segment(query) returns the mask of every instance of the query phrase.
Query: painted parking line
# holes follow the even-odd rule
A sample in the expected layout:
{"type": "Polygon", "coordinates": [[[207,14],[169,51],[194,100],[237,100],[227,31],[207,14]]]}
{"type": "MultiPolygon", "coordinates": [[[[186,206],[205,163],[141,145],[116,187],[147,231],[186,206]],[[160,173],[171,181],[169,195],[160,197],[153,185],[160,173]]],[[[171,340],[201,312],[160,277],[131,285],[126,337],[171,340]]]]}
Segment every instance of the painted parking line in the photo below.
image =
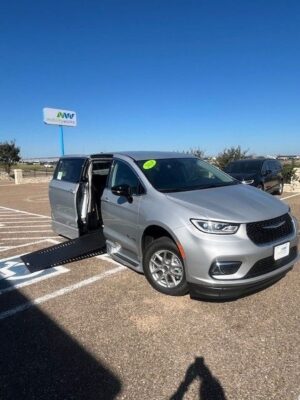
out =
{"type": "Polygon", "coordinates": [[[298,194],[294,194],[280,199],[283,200],[288,199],[293,197],[300,196],[300,193],[296,193],[298,194]]]}
{"type": "MultiPolygon", "coordinates": [[[[42,270],[32,273],[28,269],[20,257],[26,253],[16,255],[2,259],[0,261],[0,295],[19,288],[33,284],[69,271],[67,268],[60,266],[42,270]]],[[[57,244],[61,242],[55,240],[43,240],[35,243],[49,242],[52,244],[57,244]]]]}
{"type": "MultiPolygon", "coordinates": [[[[20,233],[38,233],[49,232],[53,232],[52,229],[49,229],[45,230],[36,230],[20,231],[20,233]]],[[[2,234],[14,234],[17,232],[9,231],[1,231],[2,234]]]]}
{"type": "Polygon", "coordinates": [[[0,211],[0,216],[12,216],[17,215],[15,214],[17,213],[13,212],[0,211]]]}
{"type": "MultiPolygon", "coordinates": [[[[14,224],[19,224],[36,223],[41,223],[51,225],[51,221],[47,222],[49,221],[41,220],[30,220],[32,219],[27,220],[21,219],[23,220],[15,221],[8,221],[9,225],[14,224]]],[[[0,224],[5,224],[5,220],[0,222],[2,223],[0,224]]]]}
{"type": "Polygon", "coordinates": [[[19,240],[25,240],[30,239],[28,240],[39,239],[56,239],[59,237],[55,236],[43,236],[39,237],[21,237],[5,238],[1,238],[0,241],[4,241],[19,240]]]}
{"type": "Polygon", "coordinates": [[[51,217],[39,214],[28,212],[20,210],[10,208],[6,207],[0,206],[0,210],[6,210],[13,211],[17,213],[25,214],[26,215],[37,216],[48,219],[51,219],[51,217]]]}
{"type": "Polygon", "coordinates": [[[55,267],[38,271],[33,273],[30,273],[25,265],[18,256],[14,256],[8,261],[0,261],[0,295],[23,287],[28,286],[47,279],[54,277],[63,273],[69,272],[69,269],[62,266],[55,267]]]}
{"type": "MultiPolygon", "coordinates": [[[[0,241],[0,252],[4,252],[8,250],[14,249],[31,246],[34,245],[47,242],[51,242],[52,244],[52,239],[46,238],[48,239],[43,238],[45,239],[24,243],[26,244],[15,245],[9,246],[11,245],[3,246],[1,244],[1,238],[0,241]]],[[[57,240],[56,243],[60,243],[61,242],[57,240]]]]}
{"type": "Polygon", "coordinates": [[[45,228],[50,226],[52,225],[24,225],[26,226],[18,225],[10,226],[10,224],[6,224],[0,223],[0,229],[4,229],[6,228],[13,229],[17,229],[37,228],[45,228]]]}
{"type": "Polygon", "coordinates": [[[94,257],[103,261],[106,261],[112,264],[119,266],[123,266],[122,264],[112,259],[110,255],[106,253],[104,254],[99,255],[94,257]]]}
{"type": "Polygon", "coordinates": [[[0,313],[0,320],[2,320],[18,313],[29,309],[34,306],[42,304],[50,300],[64,295],[86,286],[94,283],[98,281],[103,280],[111,276],[119,273],[127,269],[127,268],[123,266],[118,267],[114,268],[92,277],[58,290],[46,295],[40,297],[16,307],[0,313]]]}
{"type": "Polygon", "coordinates": [[[47,216],[29,212],[0,206],[0,253],[10,250],[31,245],[31,244],[45,240],[57,239],[58,237],[54,235],[53,231],[51,228],[51,218],[47,216]]]}
{"type": "MultiPolygon", "coordinates": [[[[14,214],[16,215],[8,216],[4,216],[2,219],[0,215],[0,217],[1,219],[6,220],[6,219],[9,220],[22,220],[20,219],[24,220],[24,216],[26,220],[26,216],[28,219],[28,216],[20,215],[14,214]]],[[[44,220],[42,217],[32,216],[30,216],[31,219],[39,221],[44,220]]]]}

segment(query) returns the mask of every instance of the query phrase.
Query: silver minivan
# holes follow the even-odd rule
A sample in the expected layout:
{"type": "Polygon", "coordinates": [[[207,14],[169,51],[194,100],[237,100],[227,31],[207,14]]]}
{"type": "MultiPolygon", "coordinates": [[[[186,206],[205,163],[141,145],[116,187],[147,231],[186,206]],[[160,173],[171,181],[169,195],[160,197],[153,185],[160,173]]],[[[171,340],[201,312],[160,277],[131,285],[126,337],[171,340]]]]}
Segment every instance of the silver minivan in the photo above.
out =
{"type": "Polygon", "coordinates": [[[144,273],[147,279],[156,290],[169,295],[183,295],[189,292],[194,297],[217,299],[234,298],[263,288],[280,279],[292,268],[298,257],[297,242],[297,222],[287,205],[271,195],[241,183],[213,166],[191,155],[169,152],[125,152],[112,154],[98,154],[87,156],[68,156],[60,158],[49,188],[49,195],[52,213],[53,229],[59,234],[69,238],[75,238],[102,230],[105,238],[107,251],[114,259],[139,272],[144,273]]]}

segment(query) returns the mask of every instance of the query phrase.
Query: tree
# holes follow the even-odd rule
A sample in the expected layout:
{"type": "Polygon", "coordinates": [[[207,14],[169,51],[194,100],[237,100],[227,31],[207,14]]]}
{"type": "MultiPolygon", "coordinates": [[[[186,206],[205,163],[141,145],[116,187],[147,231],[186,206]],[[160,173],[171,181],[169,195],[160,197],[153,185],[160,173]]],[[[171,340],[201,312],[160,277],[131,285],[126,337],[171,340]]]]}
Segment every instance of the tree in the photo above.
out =
{"type": "Polygon", "coordinates": [[[20,148],[16,146],[15,141],[10,142],[7,141],[5,142],[0,143],[0,164],[4,166],[5,171],[10,174],[11,166],[13,165],[19,161],[20,159],[19,155],[20,151],[20,148]]]}
{"type": "Polygon", "coordinates": [[[248,149],[246,150],[242,150],[240,145],[236,147],[226,148],[222,151],[224,152],[219,153],[216,159],[216,166],[223,170],[231,161],[233,161],[250,157],[250,155],[247,155],[248,151],[248,149]]]}
{"type": "Polygon", "coordinates": [[[284,182],[289,184],[293,181],[298,181],[298,178],[296,174],[295,164],[294,159],[291,164],[287,164],[283,165],[283,172],[282,170],[284,182]]]}
{"type": "Polygon", "coordinates": [[[201,149],[198,147],[196,148],[191,148],[187,151],[185,152],[188,154],[192,154],[197,157],[201,159],[203,159],[205,156],[205,151],[201,149]]]}

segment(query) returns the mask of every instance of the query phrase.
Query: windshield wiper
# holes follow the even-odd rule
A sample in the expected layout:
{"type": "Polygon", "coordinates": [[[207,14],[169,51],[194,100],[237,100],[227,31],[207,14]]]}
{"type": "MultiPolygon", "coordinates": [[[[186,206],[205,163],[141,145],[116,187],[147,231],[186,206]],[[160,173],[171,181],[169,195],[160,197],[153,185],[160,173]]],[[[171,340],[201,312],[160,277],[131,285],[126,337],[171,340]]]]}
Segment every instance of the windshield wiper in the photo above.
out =
{"type": "Polygon", "coordinates": [[[169,189],[169,188],[167,189],[163,188],[165,189],[159,188],[161,189],[156,189],[163,193],[179,192],[184,191],[190,190],[192,189],[180,188],[175,188],[169,189]]]}
{"type": "Polygon", "coordinates": [[[192,191],[204,189],[214,188],[228,186],[239,184],[241,184],[241,182],[237,181],[233,181],[231,182],[226,182],[219,184],[212,184],[202,185],[192,186],[181,188],[165,188],[157,189],[161,192],[164,193],[181,192],[188,191],[192,191]]]}
{"type": "Polygon", "coordinates": [[[234,181],[230,182],[226,182],[218,184],[214,184],[202,186],[201,189],[213,188],[229,186],[234,185],[241,184],[241,182],[239,181],[234,181]]]}

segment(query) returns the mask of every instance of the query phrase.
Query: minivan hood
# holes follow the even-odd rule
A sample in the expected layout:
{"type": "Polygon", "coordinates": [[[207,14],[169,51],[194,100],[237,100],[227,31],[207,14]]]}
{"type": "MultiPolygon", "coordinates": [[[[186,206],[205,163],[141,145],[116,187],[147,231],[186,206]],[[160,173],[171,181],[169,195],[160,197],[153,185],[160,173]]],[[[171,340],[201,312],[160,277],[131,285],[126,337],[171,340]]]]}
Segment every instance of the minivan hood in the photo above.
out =
{"type": "Polygon", "coordinates": [[[169,200],[180,205],[189,211],[190,218],[202,218],[220,221],[242,223],[260,221],[274,218],[287,213],[289,209],[287,205],[269,194],[250,186],[241,184],[238,184],[229,186],[191,191],[183,192],[168,193],[167,196],[169,200]]]}

